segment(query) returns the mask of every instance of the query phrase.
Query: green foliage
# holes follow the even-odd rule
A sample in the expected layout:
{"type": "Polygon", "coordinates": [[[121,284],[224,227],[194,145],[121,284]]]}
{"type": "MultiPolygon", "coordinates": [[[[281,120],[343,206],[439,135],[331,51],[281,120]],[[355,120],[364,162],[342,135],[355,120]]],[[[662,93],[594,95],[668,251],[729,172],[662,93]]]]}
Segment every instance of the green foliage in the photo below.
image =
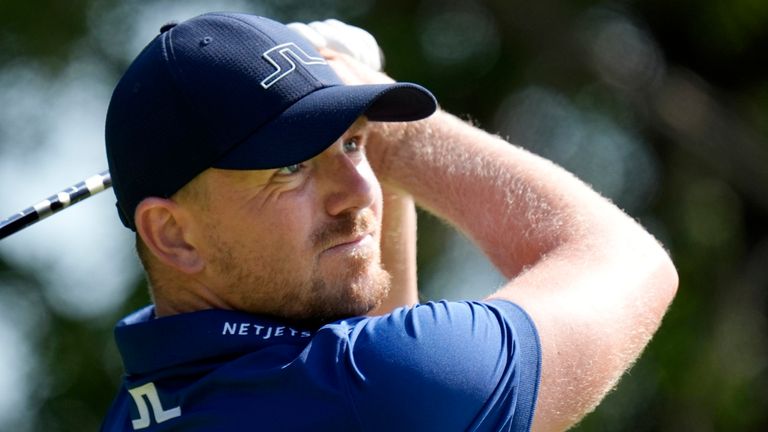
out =
{"type": "MultiPolygon", "coordinates": [[[[628,209],[668,246],[680,272],[681,287],[663,326],[639,361],[598,409],[575,428],[581,431],[768,430],[768,340],[766,333],[768,278],[768,180],[768,85],[764,52],[768,35],[768,3],[758,0],[639,1],[618,3],[589,1],[564,2],[395,0],[295,2],[252,2],[254,10],[270,9],[276,18],[288,21],[338,17],[372,31],[386,52],[386,70],[397,79],[422,83],[434,91],[443,107],[536,151],[548,151],[564,165],[588,177],[593,161],[564,156],[573,134],[603,137],[596,125],[611,124],[612,130],[642,143],[648,163],[655,168],[646,197],[628,209]],[[544,125],[533,132],[525,127],[537,121],[544,125]],[[546,117],[519,117],[535,111],[546,117]],[[554,148],[545,146],[553,136],[554,148]]],[[[130,297],[118,310],[88,321],[64,316],[46,300],[42,283],[34,276],[41,268],[12,264],[0,257],[0,300],[31,305],[39,325],[29,347],[37,356],[30,422],[19,430],[96,430],[123,373],[110,330],[119,317],[149,301],[140,274],[130,297]]],[[[118,4],[79,0],[33,2],[7,1],[0,3],[0,69],[22,60],[49,66],[53,78],[77,49],[92,49],[95,56],[112,66],[110,79],[118,80],[120,55],[103,51],[93,31],[94,14],[116,9],[118,4]]],[[[419,260],[422,280],[434,272],[449,229],[432,218],[421,218],[419,260]]],[[[591,143],[574,140],[589,155],[591,143]]],[[[129,12],[145,7],[133,2],[129,12]]]]}
{"type": "Polygon", "coordinates": [[[38,2],[8,1],[0,2],[0,64],[19,58],[34,58],[53,65],[60,65],[68,59],[73,44],[87,34],[87,13],[90,5],[88,0],[59,1],[55,0],[36,1],[38,2]]]}

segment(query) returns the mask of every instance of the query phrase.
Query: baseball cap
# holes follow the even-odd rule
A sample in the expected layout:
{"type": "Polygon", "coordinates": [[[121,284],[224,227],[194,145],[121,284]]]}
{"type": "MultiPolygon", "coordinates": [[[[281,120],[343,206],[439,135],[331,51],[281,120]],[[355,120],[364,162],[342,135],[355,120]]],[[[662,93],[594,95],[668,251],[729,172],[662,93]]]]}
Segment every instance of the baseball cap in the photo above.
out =
{"type": "Polygon", "coordinates": [[[169,197],[203,171],[211,167],[238,170],[278,168],[307,160],[322,152],[338,139],[359,116],[364,115],[371,121],[413,121],[432,115],[437,106],[434,96],[421,86],[409,83],[365,85],[345,85],[310,43],[282,24],[260,16],[224,12],[204,14],[181,23],[165,25],[131,64],[116,86],[107,113],[105,137],[107,156],[120,218],[126,227],[135,230],[134,211],[145,197],[169,197]]]}

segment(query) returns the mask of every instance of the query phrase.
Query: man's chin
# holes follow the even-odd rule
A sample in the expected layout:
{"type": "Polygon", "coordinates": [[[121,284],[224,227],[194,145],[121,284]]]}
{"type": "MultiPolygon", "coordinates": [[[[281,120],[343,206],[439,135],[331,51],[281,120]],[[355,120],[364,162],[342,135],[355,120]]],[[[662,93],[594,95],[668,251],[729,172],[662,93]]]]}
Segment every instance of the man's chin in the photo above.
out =
{"type": "MultiPolygon", "coordinates": [[[[315,298],[309,301],[313,303],[314,315],[328,322],[341,319],[365,315],[380,306],[389,293],[391,281],[391,275],[380,267],[376,266],[367,272],[345,280],[338,280],[320,284],[325,292],[314,291],[315,298]]],[[[312,319],[312,315],[305,318],[312,319]]]]}
{"type": "Polygon", "coordinates": [[[389,273],[382,270],[380,274],[373,277],[364,277],[353,281],[338,292],[345,292],[345,295],[339,299],[339,303],[348,305],[347,313],[354,316],[363,315],[374,309],[380,305],[389,293],[390,289],[390,278],[389,273]]]}

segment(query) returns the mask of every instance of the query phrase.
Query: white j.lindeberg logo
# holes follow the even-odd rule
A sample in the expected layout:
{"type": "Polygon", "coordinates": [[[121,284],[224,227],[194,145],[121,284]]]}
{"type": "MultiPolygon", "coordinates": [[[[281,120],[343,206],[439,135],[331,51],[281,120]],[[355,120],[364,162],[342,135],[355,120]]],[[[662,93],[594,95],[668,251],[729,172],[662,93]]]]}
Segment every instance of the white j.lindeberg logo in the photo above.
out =
{"type": "Polygon", "coordinates": [[[136,405],[139,413],[139,419],[132,420],[132,426],[134,430],[138,430],[146,428],[151,425],[151,419],[149,413],[149,409],[143,397],[147,397],[156,422],[161,423],[170,419],[181,416],[181,408],[177,406],[171,409],[165,410],[162,406],[157,390],[153,382],[149,382],[141,386],[128,390],[136,405]]]}
{"type": "Polygon", "coordinates": [[[326,61],[320,57],[312,57],[304,51],[293,42],[289,42],[275,46],[263,53],[263,56],[276,70],[261,82],[262,87],[266,89],[295,70],[296,66],[294,59],[306,65],[326,64],[326,61]]]}

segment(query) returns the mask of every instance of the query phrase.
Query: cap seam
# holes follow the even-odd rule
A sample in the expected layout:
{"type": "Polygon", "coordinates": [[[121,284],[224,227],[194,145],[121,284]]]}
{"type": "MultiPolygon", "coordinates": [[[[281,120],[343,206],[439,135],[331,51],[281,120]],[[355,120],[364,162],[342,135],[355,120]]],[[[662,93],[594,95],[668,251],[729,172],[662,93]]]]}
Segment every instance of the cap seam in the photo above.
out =
{"type": "MultiPolygon", "coordinates": [[[[196,129],[201,132],[205,133],[206,139],[209,139],[215,135],[210,128],[209,123],[204,121],[205,117],[203,109],[197,99],[191,96],[182,83],[187,82],[186,75],[178,63],[175,52],[172,34],[176,28],[174,27],[165,32],[162,46],[163,50],[163,54],[167,59],[165,67],[170,75],[174,88],[182,97],[185,103],[191,107],[190,112],[190,116],[196,129]]],[[[171,192],[163,191],[161,197],[168,198],[174,194],[179,189],[174,186],[175,190],[171,192]]],[[[194,169],[197,171],[196,175],[203,171],[198,167],[194,169]]]]}
{"type": "MultiPolygon", "coordinates": [[[[183,73],[176,64],[175,54],[173,48],[173,42],[170,34],[174,29],[172,28],[162,34],[161,53],[165,61],[163,66],[168,74],[170,75],[172,84],[179,95],[184,99],[186,103],[195,107],[193,112],[195,123],[199,128],[204,130],[210,137],[210,131],[207,127],[201,126],[200,118],[201,117],[198,104],[194,103],[187,92],[180,87],[178,80],[183,79],[183,73]]],[[[131,196],[117,202],[119,209],[127,219],[129,223],[128,228],[135,230],[136,225],[135,220],[135,211],[139,203],[145,198],[151,196],[155,196],[163,198],[168,198],[174,193],[162,192],[140,198],[136,201],[136,197],[131,196]],[[121,201],[130,201],[126,204],[133,208],[125,208],[121,201]]],[[[146,178],[149,173],[145,166],[140,172],[135,172],[130,175],[130,182],[140,186],[140,189],[151,189],[152,184],[147,182],[146,178]]],[[[115,170],[115,174],[120,178],[125,178],[119,170],[115,170]]]]}
{"type": "Polygon", "coordinates": [[[185,74],[179,66],[176,58],[171,35],[175,28],[171,28],[163,35],[167,35],[163,41],[163,53],[168,60],[166,63],[166,68],[173,79],[173,84],[176,91],[183,95],[186,103],[194,107],[195,123],[198,127],[205,130],[208,137],[213,136],[211,131],[207,125],[207,123],[202,121],[204,117],[201,112],[201,109],[198,102],[193,99],[188,93],[177,81],[180,80],[186,82],[185,74]]]}

